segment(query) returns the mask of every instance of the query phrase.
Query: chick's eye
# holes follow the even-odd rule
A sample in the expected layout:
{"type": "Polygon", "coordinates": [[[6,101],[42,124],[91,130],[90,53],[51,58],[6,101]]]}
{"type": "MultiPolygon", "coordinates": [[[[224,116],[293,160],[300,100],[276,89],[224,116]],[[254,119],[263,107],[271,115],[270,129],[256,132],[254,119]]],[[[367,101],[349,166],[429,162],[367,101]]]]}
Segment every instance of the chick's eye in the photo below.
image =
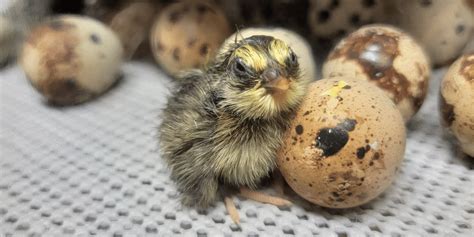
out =
{"type": "Polygon", "coordinates": [[[241,59],[240,58],[235,61],[234,66],[233,68],[235,73],[240,76],[242,76],[250,74],[250,72],[247,66],[243,63],[241,59]]]}
{"type": "Polygon", "coordinates": [[[297,58],[296,54],[292,51],[290,53],[289,60],[291,64],[296,64],[297,62],[297,58]]]}

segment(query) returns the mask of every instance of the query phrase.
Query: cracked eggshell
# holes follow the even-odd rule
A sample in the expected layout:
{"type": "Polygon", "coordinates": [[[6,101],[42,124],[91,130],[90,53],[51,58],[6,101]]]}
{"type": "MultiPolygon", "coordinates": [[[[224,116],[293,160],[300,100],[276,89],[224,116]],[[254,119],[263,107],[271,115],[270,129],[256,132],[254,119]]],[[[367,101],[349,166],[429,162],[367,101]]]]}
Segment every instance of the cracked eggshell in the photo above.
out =
{"type": "Polygon", "coordinates": [[[238,40],[239,39],[246,38],[255,35],[267,35],[285,41],[297,55],[301,70],[303,76],[311,81],[317,78],[317,71],[315,59],[314,59],[311,46],[303,37],[296,33],[292,31],[282,28],[247,28],[235,33],[227,38],[220,50],[221,53],[225,52],[231,44],[235,42],[236,36],[238,40]]]}
{"type": "Polygon", "coordinates": [[[308,13],[308,22],[311,32],[316,36],[320,38],[329,39],[343,36],[349,33],[363,25],[372,23],[378,19],[382,13],[384,8],[383,4],[384,2],[380,0],[344,0],[340,1],[328,0],[312,0],[310,3],[310,7],[308,13]]]}
{"type": "Polygon", "coordinates": [[[110,29],[100,22],[90,18],[70,15],[64,15],[53,18],[34,28],[26,40],[22,52],[20,63],[32,85],[51,103],[62,105],[75,104],[83,102],[106,91],[118,79],[119,71],[122,60],[123,50],[119,39],[110,29]]]}
{"type": "Polygon", "coordinates": [[[399,168],[404,156],[405,144],[405,126],[402,118],[393,102],[385,96],[383,92],[368,82],[362,81],[348,77],[323,79],[312,83],[285,136],[284,142],[278,153],[277,160],[278,167],[285,179],[295,192],[312,203],[331,208],[348,208],[363,204],[373,199],[387,189],[393,180],[399,168]]]}
{"type": "Polygon", "coordinates": [[[453,63],[443,79],[441,84],[439,106],[442,117],[442,124],[450,129],[459,142],[460,145],[463,151],[470,156],[474,157],[474,52],[463,56],[453,63]]]}
{"type": "Polygon", "coordinates": [[[389,22],[398,26],[409,33],[425,48],[434,65],[443,65],[448,63],[458,57],[461,53],[467,42],[473,40],[474,16],[474,11],[472,6],[472,2],[465,0],[452,0],[448,1],[444,0],[414,1],[412,0],[391,0],[388,15],[389,22]]]}
{"type": "Polygon", "coordinates": [[[344,76],[352,77],[362,80],[369,81],[383,90],[397,105],[397,106],[406,122],[419,110],[423,103],[427,93],[431,70],[430,64],[428,59],[421,47],[407,34],[396,28],[384,25],[371,25],[362,28],[354,32],[342,40],[331,52],[323,67],[323,77],[344,76]]]}
{"type": "Polygon", "coordinates": [[[232,33],[226,17],[219,8],[204,1],[184,1],[172,4],[163,9],[152,28],[150,41],[154,57],[164,70],[170,74],[175,75],[182,70],[202,67],[213,59],[224,40],[232,33]]]}

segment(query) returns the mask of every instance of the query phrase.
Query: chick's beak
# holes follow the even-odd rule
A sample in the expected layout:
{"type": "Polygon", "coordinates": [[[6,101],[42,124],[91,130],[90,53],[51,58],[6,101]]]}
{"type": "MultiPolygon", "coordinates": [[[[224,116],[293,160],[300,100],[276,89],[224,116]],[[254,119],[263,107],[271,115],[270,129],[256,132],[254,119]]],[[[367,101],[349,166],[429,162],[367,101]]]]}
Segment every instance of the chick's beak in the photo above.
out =
{"type": "Polygon", "coordinates": [[[289,88],[290,84],[290,80],[288,78],[281,76],[281,74],[277,69],[273,68],[268,68],[270,69],[265,70],[262,75],[263,81],[263,86],[268,90],[272,92],[278,93],[282,93],[286,92],[289,88]]]}

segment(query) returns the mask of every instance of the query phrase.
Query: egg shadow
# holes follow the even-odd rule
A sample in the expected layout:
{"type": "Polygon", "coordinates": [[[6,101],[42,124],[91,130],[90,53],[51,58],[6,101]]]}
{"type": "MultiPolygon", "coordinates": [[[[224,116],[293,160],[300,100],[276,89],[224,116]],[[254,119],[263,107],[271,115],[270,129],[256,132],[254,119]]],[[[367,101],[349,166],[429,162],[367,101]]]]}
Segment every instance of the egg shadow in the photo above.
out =
{"type": "Polygon", "coordinates": [[[92,95],[92,96],[84,101],[76,103],[66,103],[66,104],[54,102],[55,101],[43,100],[42,103],[46,106],[51,108],[60,109],[75,108],[87,105],[98,101],[104,98],[110,94],[110,91],[117,90],[124,84],[125,79],[125,74],[121,71],[117,76],[117,78],[107,89],[100,93],[92,95]]]}

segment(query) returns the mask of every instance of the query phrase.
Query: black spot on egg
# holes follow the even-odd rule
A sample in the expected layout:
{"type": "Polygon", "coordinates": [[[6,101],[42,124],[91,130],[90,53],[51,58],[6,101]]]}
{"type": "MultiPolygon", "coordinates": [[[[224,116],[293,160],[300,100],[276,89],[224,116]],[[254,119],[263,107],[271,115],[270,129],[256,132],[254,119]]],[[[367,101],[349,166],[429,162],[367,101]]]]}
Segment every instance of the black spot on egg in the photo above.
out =
{"type": "Polygon", "coordinates": [[[316,147],[323,150],[323,156],[331,156],[335,154],[341,150],[345,146],[349,139],[348,133],[345,129],[338,127],[333,128],[324,128],[319,131],[316,137],[316,147]]]}
{"type": "Polygon", "coordinates": [[[209,50],[209,46],[206,42],[205,44],[202,44],[199,51],[201,56],[206,56],[209,50]]]}
{"type": "Polygon", "coordinates": [[[180,50],[179,48],[175,48],[172,53],[173,57],[173,58],[175,61],[179,61],[180,59],[180,50]]]}
{"type": "Polygon", "coordinates": [[[457,26],[455,32],[456,30],[456,34],[460,34],[464,32],[465,28],[465,26],[463,25],[459,25],[457,26]]]}
{"type": "Polygon", "coordinates": [[[430,6],[432,4],[432,0],[421,0],[420,3],[421,6],[426,7],[430,6]]]}
{"type": "Polygon", "coordinates": [[[356,152],[357,158],[362,159],[364,158],[366,151],[367,150],[363,147],[359,147],[356,152]]]}
{"type": "Polygon", "coordinates": [[[301,125],[297,125],[295,128],[296,133],[299,135],[301,135],[303,132],[303,126],[301,125]]]}
{"type": "Polygon", "coordinates": [[[336,127],[332,128],[322,128],[318,133],[315,140],[316,144],[315,146],[323,151],[323,156],[331,156],[335,154],[341,150],[347,143],[349,139],[349,132],[354,130],[357,123],[357,121],[353,119],[345,119],[343,122],[339,123],[336,127]]]}
{"type": "Polygon", "coordinates": [[[176,11],[174,11],[170,13],[168,17],[169,21],[173,24],[177,22],[178,22],[178,21],[180,17],[180,12],[176,11]]]}
{"type": "Polygon", "coordinates": [[[362,0],[362,5],[367,8],[371,8],[372,7],[376,4],[375,0],[362,0]]]}
{"type": "Polygon", "coordinates": [[[350,18],[350,23],[355,26],[359,25],[361,20],[359,15],[357,14],[353,14],[350,18]]]}
{"type": "Polygon", "coordinates": [[[330,8],[333,9],[337,8],[338,7],[340,3],[339,0],[333,0],[330,5],[330,8]]]}
{"type": "Polygon", "coordinates": [[[331,15],[329,11],[325,10],[323,10],[318,13],[318,22],[323,23],[327,22],[329,19],[331,15]]]}
{"type": "Polygon", "coordinates": [[[90,39],[93,43],[98,44],[100,44],[101,40],[99,36],[97,34],[93,33],[90,35],[90,39]]]}

